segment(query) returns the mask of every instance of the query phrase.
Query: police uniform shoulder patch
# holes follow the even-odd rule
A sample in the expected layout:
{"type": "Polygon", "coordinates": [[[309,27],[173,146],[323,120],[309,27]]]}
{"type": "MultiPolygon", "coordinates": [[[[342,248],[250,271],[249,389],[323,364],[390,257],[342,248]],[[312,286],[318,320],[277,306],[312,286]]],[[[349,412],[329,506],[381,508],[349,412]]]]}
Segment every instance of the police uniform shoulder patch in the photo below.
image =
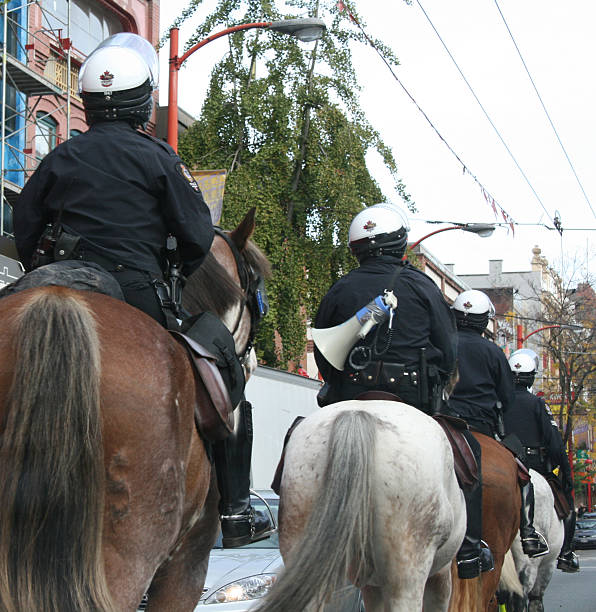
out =
{"type": "Polygon", "coordinates": [[[192,175],[190,171],[184,163],[178,162],[176,165],[176,169],[181,175],[189,184],[196,192],[200,192],[200,189],[198,183],[192,175]]]}

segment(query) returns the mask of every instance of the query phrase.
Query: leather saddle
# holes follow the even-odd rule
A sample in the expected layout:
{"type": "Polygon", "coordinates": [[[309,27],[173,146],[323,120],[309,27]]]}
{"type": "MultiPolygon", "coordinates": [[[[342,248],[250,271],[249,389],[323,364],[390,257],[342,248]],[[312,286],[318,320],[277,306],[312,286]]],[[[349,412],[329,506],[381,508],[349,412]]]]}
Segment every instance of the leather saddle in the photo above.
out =
{"type": "Polygon", "coordinates": [[[563,519],[568,516],[572,509],[568,502],[561,483],[558,477],[551,472],[544,475],[544,476],[552,491],[554,499],[554,504],[555,510],[559,519],[563,519]]]}
{"type": "Polygon", "coordinates": [[[234,429],[234,408],[227,388],[217,366],[217,357],[191,338],[179,332],[170,331],[171,335],[180,343],[187,352],[194,370],[197,399],[194,417],[199,434],[205,439],[212,442],[225,439],[234,429]]]}

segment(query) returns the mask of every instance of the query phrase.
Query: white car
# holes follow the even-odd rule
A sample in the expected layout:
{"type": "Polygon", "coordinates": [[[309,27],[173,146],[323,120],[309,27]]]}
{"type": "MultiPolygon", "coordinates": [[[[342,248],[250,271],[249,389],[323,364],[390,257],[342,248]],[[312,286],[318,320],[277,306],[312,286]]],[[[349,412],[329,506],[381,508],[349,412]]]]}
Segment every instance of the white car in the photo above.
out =
{"type": "MultiPolygon", "coordinates": [[[[268,539],[253,543],[241,548],[222,549],[220,536],[211,554],[203,594],[194,612],[243,612],[250,609],[256,601],[267,593],[275,581],[276,575],[284,567],[279,549],[278,536],[276,534],[268,539]]],[[[325,607],[325,612],[360,612],[364,610],[359,591],[352,585],[341,590],[329,605],[325,607]]],[[[279,498],[271,491],[256,492],[267,501],[277,522],[279,498]]],[[[265,505],[258,497],[253,497],[252,504],[257,510],[266,511],[265,505]]]]}

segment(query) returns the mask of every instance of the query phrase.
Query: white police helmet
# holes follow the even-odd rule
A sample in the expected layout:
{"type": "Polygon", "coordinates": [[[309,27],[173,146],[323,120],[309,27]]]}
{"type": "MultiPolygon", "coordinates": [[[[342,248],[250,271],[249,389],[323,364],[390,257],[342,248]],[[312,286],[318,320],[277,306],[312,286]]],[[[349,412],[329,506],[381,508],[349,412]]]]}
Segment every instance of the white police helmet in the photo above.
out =
{"type": "Polygon", "coordinates": [[[88,122],[116,120],[128,120],[135,124],[143,124],[149,119],[153,104],[152,93],[158,84],[158,63],[156,51],[147,40],[138,35],[130,33],[119,33],[103,41],[88,57],[82,65],[79,75],[79,91],[83,100],[88,122]]]}
{"type": "Polygon", "coordinates": [[[407,215],[400,207],[387,203],[381,203],[367,208],[356,215],[349,228],[349,245],[355,256],[359,259],[372,255],[390,254],[396,256],[401,257],[405,251],[407,244],[407,234],[409,230],[407,215]]]}
{"type": "Polygon", "coordinates": [[[453,304],[453,309],[466,315],[470,314],[477,315],[487,314],[489,318],[493,318],[495,314],[495,309],[493,304],[486,294],[478,290],[467,290],[458,295],[453,304]]]}
{"type": "Polygon", "coordinates": [[[510,361],[516,356],[524,354],[528,356],[535,361],[535,369],[538,370],[540,361],[538,356],[534,350],[527,348],[522,348],[517,350],[511,354],[510,361]]]}
{"type": "Polygon", "coordinates": [[[518,374],[522,373],[531,373],[536,371],[537,367],[535,360],[530,355],[516,351],[516,353],[512,354],[508,361],[511,371],[518,374]]]}

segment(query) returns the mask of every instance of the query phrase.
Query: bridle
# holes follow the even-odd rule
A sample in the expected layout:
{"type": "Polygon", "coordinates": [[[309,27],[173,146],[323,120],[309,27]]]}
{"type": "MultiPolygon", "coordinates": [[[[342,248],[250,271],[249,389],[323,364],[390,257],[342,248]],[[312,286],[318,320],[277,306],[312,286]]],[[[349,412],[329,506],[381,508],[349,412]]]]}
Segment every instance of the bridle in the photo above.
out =
{"type": "Polygon", "coordinates": [[[243,350],[236,353],[242,365],[246,364],[254,345],[254,341],[260,322],[268,310],[268,305],[263,278],[246,262],[237,246],[225,231],[215,226],[215,233],[225,241],[234,256],[243,295],[241,307],[237,318],[231,331],[232,337],[237,332],[240,326],[245,310],[248,309],[250,317],[250,328],[247,343],[243,350]]]}

